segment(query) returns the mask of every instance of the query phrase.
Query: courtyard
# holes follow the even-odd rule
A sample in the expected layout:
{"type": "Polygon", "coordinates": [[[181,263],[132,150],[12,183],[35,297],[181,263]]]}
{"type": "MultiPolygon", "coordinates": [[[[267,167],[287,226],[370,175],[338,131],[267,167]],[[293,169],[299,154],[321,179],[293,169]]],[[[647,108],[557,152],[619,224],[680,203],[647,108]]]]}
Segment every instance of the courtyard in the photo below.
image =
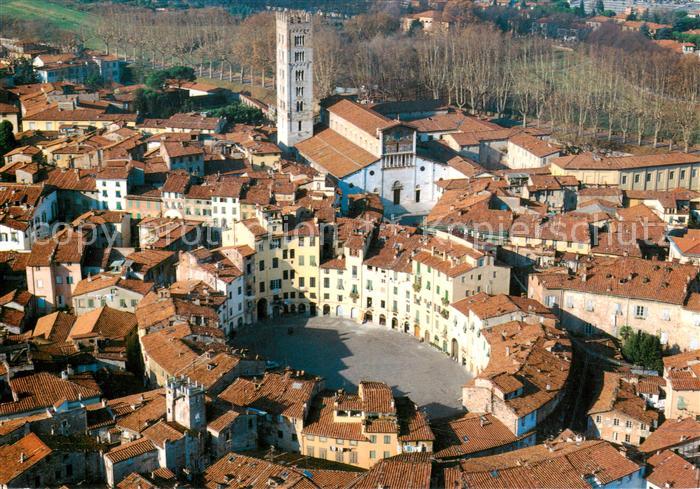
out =
{"type": "Polygon", "coordinates": [[[331,389],[343,388],[354,391],[361,380],[383,381],[392,387],[395,395],[407,395],[429,414],[432,419],[453,415],[461,411],[461,386],[470,379],[469,373],[443,353],[409,335],[370,323],[361,325],[347,319],[332,317],[302,317],[286,316],[255,324],[239,331],[234,341],[236,347],[244,347],[284,366],[320,375],[326,379],[326,386],[331,389]],[[291,326],[294,330],[293,335],[287,332],[291,326]]]}

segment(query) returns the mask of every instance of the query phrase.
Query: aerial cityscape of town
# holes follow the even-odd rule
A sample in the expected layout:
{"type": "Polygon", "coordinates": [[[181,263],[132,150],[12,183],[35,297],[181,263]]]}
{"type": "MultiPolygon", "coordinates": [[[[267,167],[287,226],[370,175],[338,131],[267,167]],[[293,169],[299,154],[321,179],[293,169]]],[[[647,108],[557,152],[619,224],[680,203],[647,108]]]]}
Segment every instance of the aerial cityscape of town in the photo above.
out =
{"type": "Polygon", "coordinates": [[[397,489],[700,488],[700,0],[301,0],[0,0],[0,488],[397,489]]]}

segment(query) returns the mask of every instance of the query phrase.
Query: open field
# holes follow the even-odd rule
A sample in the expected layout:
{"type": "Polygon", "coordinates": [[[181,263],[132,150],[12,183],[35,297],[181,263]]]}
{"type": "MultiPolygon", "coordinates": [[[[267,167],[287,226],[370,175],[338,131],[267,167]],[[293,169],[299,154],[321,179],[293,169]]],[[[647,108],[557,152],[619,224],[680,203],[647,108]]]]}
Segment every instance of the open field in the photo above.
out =
{"type": "Polygon", "coordinates": [[[91,14],[80,11],[55,3],[45,0],[0,0],[0,19],[7,17],[12,17],[25,20],[41,20],[53,25],[59,29],[69,31],[76,32],[89,27],[91,14]]]}

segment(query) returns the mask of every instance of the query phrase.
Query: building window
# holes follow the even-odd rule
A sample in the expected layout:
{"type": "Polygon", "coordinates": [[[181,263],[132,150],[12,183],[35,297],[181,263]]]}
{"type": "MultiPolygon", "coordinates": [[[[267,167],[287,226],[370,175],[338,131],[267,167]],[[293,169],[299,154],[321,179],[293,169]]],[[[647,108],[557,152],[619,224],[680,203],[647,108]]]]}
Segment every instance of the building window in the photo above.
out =
{"type": "Polygon", "coordinates": [[[632,428],[632,422],[629,420],[627,420],[626,423],[626,427],[628,428],[632,428]]]}
{"type": "Polygon", "coordinates": [[[384,444],[390,444],[391,442],[391,436],[389,435],[384,435],[384,444]]]}
{"type": "Polygon", "coordinates": [[[647,314],[646,307],[644,306],[639,305],[635,306],[635,317],[639,319],[645,319],[647,314]]]}
{"type": "Polygon", "coordinates": [[[376,459],[376,451],[372,450],[371,450],[369,454],[369,458],[372,459],[376,459]]]}
{"type": "Polygon", "coordinates": [[[349,457],[349,463],[352,464],[356,464],[358,463],[358,459],[357,452],[353,451],[351,451],[349,457]]]}
{"type": "Polygon", "coordinates": [[[613,440],[616,441],[618,440],[618,434],[617,432],[613,432],[613,440]]]}
{"type": "Polygon", "coordinates": [[[619,426],[619,420],[618,418],[614,418],[613,421],[613,425],[615,426],[619,426]]]}
{"type": "Polygon", "coordinates": [[[625,437],[625,441],[626,443],[630,443],[631,437],[629,434],[626,434],[625,437]]]}

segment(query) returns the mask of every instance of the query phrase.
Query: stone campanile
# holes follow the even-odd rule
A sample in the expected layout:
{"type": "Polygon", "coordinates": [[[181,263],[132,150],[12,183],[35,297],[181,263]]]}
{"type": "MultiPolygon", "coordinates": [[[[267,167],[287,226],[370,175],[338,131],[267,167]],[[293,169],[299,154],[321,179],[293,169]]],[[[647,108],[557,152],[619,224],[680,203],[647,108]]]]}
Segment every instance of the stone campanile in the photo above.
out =
{"type": "Polygon", "coordinates": [[[313,79],[312,16],[307,12],[278,12],[276,20],[277,50],[276,58],[277,72],[277,121],[278,143],[285,148],[289,148],[313,135],[313,79]]]}

